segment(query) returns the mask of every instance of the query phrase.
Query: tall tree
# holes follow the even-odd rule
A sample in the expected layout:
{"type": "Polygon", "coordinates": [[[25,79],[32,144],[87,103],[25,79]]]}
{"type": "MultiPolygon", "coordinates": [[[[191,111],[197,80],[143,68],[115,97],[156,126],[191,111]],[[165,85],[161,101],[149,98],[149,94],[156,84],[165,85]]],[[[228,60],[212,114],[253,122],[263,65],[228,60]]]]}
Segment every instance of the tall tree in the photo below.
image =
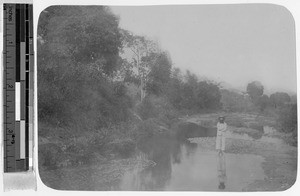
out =
{"type": "Polygon", "coordinates": [[[264,94],[264,95],[261,96],[257,98],[255,106],[256,104],[259,108],[262,113],[269,104],[269,98],[268,96],[264,94]]]}
{"type": "Polygon", "coordinates": [[[200,109],[217,109],[221,107],[221,101],[220,103],[221,98],[221,94],[220,89],[218,85],[207,81],[202,81],[198,83],[197,90],[196,98],[197,104],[196,106],[200,107],[200,109]]]}
{"type": "Polygon", "coordinates": [[[172,65],[171,60],[167,53],[165,52],[162,52],[158,53],[154,53],[150,54],[148,58],[149,58],[148,62],[150,63],[150,70],[148,78],[149,78],[147,84],[146,83],[147,91],[147,92],[158,95],[160,95],[163,91],[167,83],[169,82],[170,78],[172,65]]]}
{"type": "Polygon", "coordinates": [[[75,63],[88,64],[96,70],[98,70],[108,75],[112,74],[117,68],[119,57],[119,51],[122,45],[120,31],[118,26],[119,22],[117,17],[113,15],[109,8],[104,6],[54,6],[47,8],[41,16],[39,22],[38,35],[42,41],[42,45],[47,48],[50,56],[55,55],[61,62],[64,58],[75,63]]]}
{"type": "Polygon", "coordinates": [[[263,95],[264,89],[263,85],[258,81],[254,81],[250,83],[247,86],[247,92],[254,104],[255,101],[256,102],[257,99],[263,95]]]}
{"type": "Polygon", "coordinates": [[[178,109],[181,109],[182,105],[183,96],[182,95],[182,90],[183,86],[182,75],[181,70],[178,68],[174,68],[171,70],[171,74],[170,79],[167,85],[165,93],[168,99],[173,106],[178,109]]]}
{"type": "MultiPolygon", "coordinates": [[[[198,87],[198,79],[196,75],[187,70],[185,75],[184,76],[184,81],[182,89],[182,95],[183,101],[182,99],[182,104],[186,109],[190,109],[197,108],[197,106],[199,106],[199,100],[197,100],[198,92],[197,93],[198,87]],[[198,101],[198,104],[197,103],[198,101]]],[[[201,104],[200,108],[204,107],[201,104]]]]}
{"type": "Polygon", "coordinates": [[[123,52],[127,52],[126,56],[131,56],[128,58],[131,58],[131,62],[137,69],[137,75],[140,81],[141,102],[143,100],[146,95],[146,84],[148,79],[148,75],[150,72],[150,64],[149,59],[150,61],[149,55],[158,51],[158,46],[153,41],[149,40],[142,36],[134,35],[128,31],[124,30],[122,31],[123,41],[123,48],[124,46],[123,52]]]}
{"type": "Polygon", "coordinates": [[[286,93],[282,92],[277,92],[270,95],[270,101],[273,106],[273,107],[277,108],[278,106],[282,106],[286,103],[291,101],[291,100],[290,96],[286,93]]]}
{"type": "Polygon", "coordinates": [[[124,120],[128,115],[126,114],[128,107],[123,87],[120,84],[117,88],[111,78],[114,72],[119,68],[120,62],[119,52],[122,45],[121,34],[118,26],[119,22],[117,17],[112,13],[108,7],[102,6],[52,6],[43,11],[39,19],[38,34],[38,80],[39,115],[40,119],[47,118],[59,122],[69,123],[80,126],[84,124],[89,127],[104,126],[112,121],[124,120]]]}

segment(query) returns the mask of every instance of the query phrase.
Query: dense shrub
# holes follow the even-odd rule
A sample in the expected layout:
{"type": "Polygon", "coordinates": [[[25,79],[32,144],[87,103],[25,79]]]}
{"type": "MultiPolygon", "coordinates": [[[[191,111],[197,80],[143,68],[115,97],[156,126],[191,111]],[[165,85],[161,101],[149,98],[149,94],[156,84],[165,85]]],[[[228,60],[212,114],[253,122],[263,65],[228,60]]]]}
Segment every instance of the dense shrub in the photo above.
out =
{"type": "Polygon", "coordinates": [[[152,118],[150,119],[149,119],[139,122],[135,128],[132,137],[133,135],[133,139],[137,141],[137,143],[143,142],[144,141],[150,138],[156,134],[159,130],[158,124],[156,120],[152,118]]]}
{"type": "Polygon", "coordinates": [[[129,139],[118,139],[114,141],[113,141],[108,144],[107,143],[107,147],[110,151],[112,153],[116,154],[122,158],[127,158],[134,154],[135,152],[136,144],[133,140],[129,139]]]}
{"type": "Polygon", "coordinates": [[[270,103],[274,108],[275,106],[275,108],[284,106],[284,104],[289,102],[291,101],[291,97],[286,93],[284,92],[277,92],[270,95],[270,103]]]}
{"type": "Polygon", "coordinates": [[[173,106],[166,97],[151,95],[149,95],[144,99],[142,103],[140,103],[137,107],[137,114],[142,118],[140,119],[144,120],[150,119],[153,118],[157,120],[155,121],[158,125],[162,126],[167,129],[170,128],[173,123],[178,119],[179,113],[173,106]]]}
{"type": "Polygon", "coordinates": [[[279,125],[280,129],[279,130],[285,133],[287,133],[287,138],[284,139],[290,144],[294,146],[297,146],[298,140],[297,142],[298,137],[297,122],[297,104],[288,104],[290,105],[286,105],[280,109],[279,114],[279,116],[277,121],[279,125]]]}
{"type": "Polygon", "coordinates": [[[156,118],[159,120],[160,124],[161,125],[169,127],[176,121],[179,115],[179,113],[173,106],[166,97],[151,96],[150,100],[155,108],[156,114],[155,118],[156,118]]]}
{"type": "Polygon", "coordinates": [[[145,97],[141,103],[137,106],[137,112],[140,117],[144,120],[147,120],[145,119],[156,117],[156,116],[158,113],[156,110],[156,109],[153,103],[152,102],[150,97],[148,96],[149,97],[145,97]]]}
{"type": "Polygon", "coordinates": [[[279,116],[278,121],[280,125],[281,129],[281,131],[288,133],[294,132],[297,133],[297,104],[293,104],[291,105],[287,105],[283,108],[281,110],[279,113],[279,116]]]}

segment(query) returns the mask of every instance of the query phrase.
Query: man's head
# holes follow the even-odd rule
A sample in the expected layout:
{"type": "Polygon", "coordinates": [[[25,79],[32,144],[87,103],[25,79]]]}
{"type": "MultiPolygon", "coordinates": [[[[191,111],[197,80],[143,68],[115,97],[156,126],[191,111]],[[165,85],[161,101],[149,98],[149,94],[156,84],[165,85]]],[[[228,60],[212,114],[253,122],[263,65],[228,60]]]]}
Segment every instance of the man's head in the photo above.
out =
{"type": "Polygon", "coordinates": [[[225,119],[225,117],[224,116],[220,116],[219,118],[219,122],[224,123],[225,119]]]}

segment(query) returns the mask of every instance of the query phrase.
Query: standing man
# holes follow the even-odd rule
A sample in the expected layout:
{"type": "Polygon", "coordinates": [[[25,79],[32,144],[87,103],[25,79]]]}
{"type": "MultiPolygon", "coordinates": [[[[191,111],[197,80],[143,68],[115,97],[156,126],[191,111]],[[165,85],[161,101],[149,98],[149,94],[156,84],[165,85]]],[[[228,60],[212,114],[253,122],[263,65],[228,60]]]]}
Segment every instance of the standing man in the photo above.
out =
{"type": "Polygon", "coordinates": [[[216,150],[220,151],[219,152],[219,154],[223,154],[223,153],[225,149],[225,145],[226,133],[227,125],[225,121],[225,117],[224,116],[220,116],[219,118],[219,122],[217,124],[217,129],[216,146],[216,150]]]}

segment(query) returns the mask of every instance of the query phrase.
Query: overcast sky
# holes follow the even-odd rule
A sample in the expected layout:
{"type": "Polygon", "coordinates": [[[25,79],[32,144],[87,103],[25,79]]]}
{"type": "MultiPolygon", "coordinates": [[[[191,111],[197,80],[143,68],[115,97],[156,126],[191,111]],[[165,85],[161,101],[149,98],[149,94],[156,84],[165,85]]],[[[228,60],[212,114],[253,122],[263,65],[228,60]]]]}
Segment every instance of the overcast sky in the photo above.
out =
{"type": "Polygon", "coordinates": [[[111,7],[114,13],[120,17],[120,26],[139,35],[144,35],[156,40],[160,43],[162,48],[170,53],[174,66],[183,70],[188,69],[199,76],[204,76],[217,81],[224,81],[233,87],[243,89],[245,88],[248,82],[255,80],[261,81],[268,93],[277,90],[291,91],[296,92],[296,63],[294,21],[292,15],[284,8],[279,6],[258,4],[247,5],[209,5],[175,6],[115,7],[111,7]]]}

